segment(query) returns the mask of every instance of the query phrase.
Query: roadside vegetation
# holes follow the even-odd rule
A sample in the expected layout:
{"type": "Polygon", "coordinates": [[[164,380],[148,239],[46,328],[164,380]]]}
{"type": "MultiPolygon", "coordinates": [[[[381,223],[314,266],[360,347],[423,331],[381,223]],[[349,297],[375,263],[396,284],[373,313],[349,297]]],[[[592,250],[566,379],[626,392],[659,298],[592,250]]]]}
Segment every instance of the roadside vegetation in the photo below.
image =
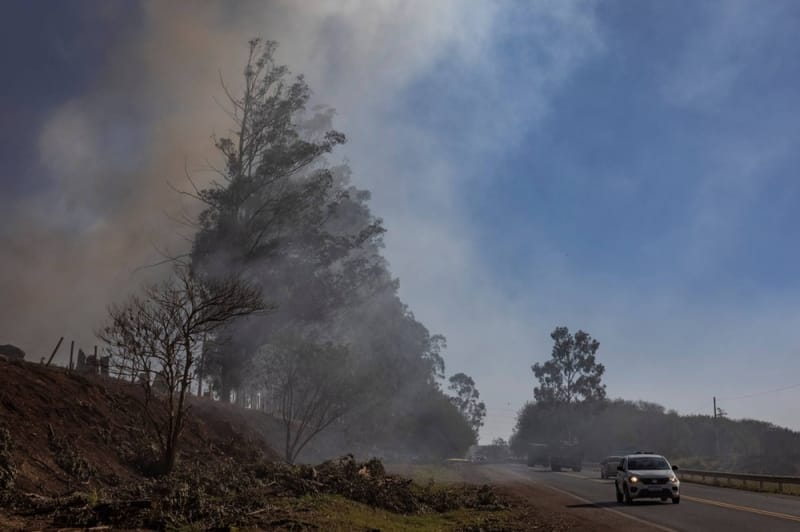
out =
{"type": "Polygon", "coordinates": [[[533,525],[548,530],[569,530],[575,524],[558,511],[544,510],[507,490],[487,486],[482,466],[467,464],[456,468],[432,466],[422,475],[404,475],[420,466],[385,468],[380,459],[358,460],[349,455],[315,464],[287,464],[272,452],[264,437],[266,413],[193,397],[184,422],[182,457],[169,474],[154,473],[149,466],[159,457],[157,444],[139,424],[141,387],[115,379],[86,377],[58,368],[23,362],[0,362],[0,526],[1,530],[106,527],[119,529],[190,530],[225,529],[293,530],[304,529],[331,530],[375,529],[386,530],[530,530],[533,525]]]}

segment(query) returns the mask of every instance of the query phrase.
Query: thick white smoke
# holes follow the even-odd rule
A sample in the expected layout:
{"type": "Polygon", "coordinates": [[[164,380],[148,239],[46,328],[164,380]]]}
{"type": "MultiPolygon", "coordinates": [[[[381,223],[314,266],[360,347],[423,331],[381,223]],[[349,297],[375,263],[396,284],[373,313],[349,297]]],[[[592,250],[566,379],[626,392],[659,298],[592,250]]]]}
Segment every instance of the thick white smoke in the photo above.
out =
{"type": "MultiPolygon", "coordinates": [[[[226,135],[230,122],[224,111],[220,76],[235,93],[244,61],[247,40],[256,35],[280,42],[277,59],[306,76],[318,102],[337,108],[336,127],[351,139],[339,156],[349,158],[357,186],[373,190],[373,212],[385,219],[388,232],[386,254],[401,282],[401,294],[425,325],[449,337],[451,369],[477,373],[486,351],[502,337],[510,349],[527,349],[533,333],[526,318],[518,319],[516,305],[495,292],[469,239],[470,225],[452,198],[465,185],[456,166],[443,152],[444,143],[460,143],[475,154],[513,142],[546,114],[550,97],[583,61],[602,49],[589,2],[508,3],[441,1],[287,2],[150,2],[144,5],[141,26],[133,29],[108,54],[108,62],[84,94],[60,106],[46,121],[39,136],[40,163],[50,177],[50,187],[37,195],[2,206],[4,222],[0,229],[0,243],[6,252],[0,267],[0,341],[18,344],[34,359],[47,354],[62,334],[85,348],[95,343],[93,331],[105,316],[105,307],[160,271],[140,267],[159,261],[163,254],[185,253],[191,229],[176,221],[199,208],[169,186],[186,187],[184,173],[188,169],[202,185],[214,175],[203,169],[217,160],[212,137],[226,135]],[[419,124],[405,95],[420,80],[438,75],[448,82],[438,99],[460,101],[468,128],[448,131],[446,112],[436,132],[419,124]],[[521,33],[533,44],[520,58],[520,86],[506,86],[495,63],[498,52],[521,33]]],[[[515,403],[525,399],[529,386],[523,383],[515,403]]],[[[507,383],[489,381],[489,386],[505,390],[507,383]]]]}

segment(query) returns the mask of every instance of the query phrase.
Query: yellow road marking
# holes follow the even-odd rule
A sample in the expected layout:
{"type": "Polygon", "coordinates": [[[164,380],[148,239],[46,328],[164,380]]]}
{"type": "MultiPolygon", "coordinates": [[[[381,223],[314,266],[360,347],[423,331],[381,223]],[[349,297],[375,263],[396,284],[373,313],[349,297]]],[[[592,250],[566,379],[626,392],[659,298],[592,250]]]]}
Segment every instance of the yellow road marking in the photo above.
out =
{"type": "Polygon", "coordinates": [[[681,495],[683,499],[724,508],[731,509],[773,517],[798,522],[800,522],[800,516],[776,512],[769,511],[751,507],[743,506],[707,499],[684,495],[681,495]]]}

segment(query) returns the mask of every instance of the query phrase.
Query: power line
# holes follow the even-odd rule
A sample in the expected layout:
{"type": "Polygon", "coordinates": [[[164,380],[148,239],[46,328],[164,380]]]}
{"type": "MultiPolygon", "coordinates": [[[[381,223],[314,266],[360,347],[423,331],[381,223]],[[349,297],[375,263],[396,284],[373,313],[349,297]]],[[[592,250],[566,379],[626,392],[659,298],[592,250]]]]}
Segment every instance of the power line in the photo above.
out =
{"type": "Polygon", "coordinates": [[[720,398],[721,402],[723,400],[728,401],[737,400],[747,398],[779,392],[791,389],[800,387],[800,383],[799,383],[779,388],[764,391],[756,392],[744,395],[724,398],[720,398]]]}

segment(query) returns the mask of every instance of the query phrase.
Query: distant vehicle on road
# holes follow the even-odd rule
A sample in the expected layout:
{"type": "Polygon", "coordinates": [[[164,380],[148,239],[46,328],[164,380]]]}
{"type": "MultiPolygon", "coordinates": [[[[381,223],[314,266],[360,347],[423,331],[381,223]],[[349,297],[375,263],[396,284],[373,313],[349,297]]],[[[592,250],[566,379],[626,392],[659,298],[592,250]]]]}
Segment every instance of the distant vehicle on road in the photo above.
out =
{"type": "Polygon", "coordinates": [[[580,471],[582,466],[583,454],[581,446],[575,442],[565,442],[567,441],[548,444],[540,443],[529,444],[527,464],[531,468],[537,465],[548,467],[553,471],[559,471],[563,468],[569,468],[575,471],[580,471]]]}
{"type": "Polygon", "coordinates": [[[613,478],[617,477],[617,467],[619,466],[623,456],[615,455],[611,455],[603,459],[600,463],[600,475],[602,479],[613,478]]]}
{"type": "Polygon", "coordinates": [[[533,467],[537,465],[548,467],[550,466],[549,457],[549,446],[544,443],[533,443],[529,444],[527,456],[527,464],[529,467],[533,467]]]}
{"type": "Polygon", "coordinates": [[[636,453],[624,456],[618,466],[615,484],[616,498],[617,502],[632,503],[634,499],[645,498],[657,498],[663,501],[671,499],[674,504],[680,503],[680,482],[674,472],[678,470],[678,466],[671,466],[665,457],[655,454],[636,453]]]}

